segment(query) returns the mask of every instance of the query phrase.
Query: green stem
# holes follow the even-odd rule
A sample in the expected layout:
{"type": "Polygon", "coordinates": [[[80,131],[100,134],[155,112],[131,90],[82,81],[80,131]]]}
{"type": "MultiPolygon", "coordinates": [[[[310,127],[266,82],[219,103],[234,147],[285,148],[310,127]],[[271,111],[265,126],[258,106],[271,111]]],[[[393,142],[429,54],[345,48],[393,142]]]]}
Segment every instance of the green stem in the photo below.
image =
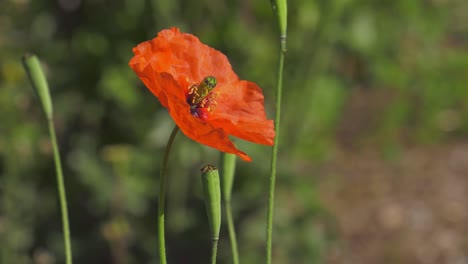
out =
{"type": "Polygon", "coordinates": [[[165,230],[164,226],[165,226],[164,222],[165,216],[165,201],[166,183],[168,162],[169,154],[175,138],[179,129],[177,124],[172,131],[168,141],[166,147],[163,159],[162,166],[160,174],[160,187],[158,197],[158,236],[159,244],[160,264],[167,264],[166,258],[165,241],[165,230]]]}
{"type": "Polygon", "coordinates": [[[225,206],[227,222],[228,226],[228,230],[231,246],[232,253],[233,259],[233,264],[239,264],[238,246],[237,245],[236,233],[234,225],[231,207],[231,204],[230,200],[225,200],[225,206]]]}
{"type": "Polygon", "coordinates": [[[276,168],[278,148],[280,125],[281,104],[282,86],[282,80],[284,59],[284,55],[286,51],[286,37],[281,37],[281,45],[279,61],[278,74],[277,86],[276,97],[276,111],[275,122],[276,134],[273,147],[272,152],[270,175],[269,197],[268,202],[267,227],[266,233],[267,237],[266,252],[266,263],[271,264],[272,252],[272,238],[274,203],[275,192],[276,172],[276,168]]]}
{"type": "Polygon", "coordinates": [[[212,253],[211,264],[216,264],[217,254],[217,250],[218,240],[217,238],[213,238],[212,243],[212,253]]]}
{"type": "Polygon", "coordinates": [[[223,153],[223,165],[221,181],[222,184],[223,200],[225,208],[228,227],[228,230],[231,247],[232,252],[233,264],[239,264],[239,258],[237,242],[236,235],[232,213],[231,204],[231,196],[233,183],[235,174],[236,164],[236,155],[227,153],[223,153]]]}
{"type": "Polygon", "coordinates": [[[62,169],[60,156],[56,137],[53,119],[52,118],[48,118],[49,131],[52,145],[54,154],[54,158],[56,169],[57,180],[59,196],[60,203],[62,215],[62,219],[64,240],[65,247],[66,261],[67,264],[72,264],[72,255],[70,237],[70,233],[68,217],[67,201],[62,169]]]}
{"type": "Polygon", "coordinates": [[[44,112],[47,118],[51,142],[53,148],[59,197],[61,209],[63,229],[64,241],[66,260],[66,264],[72,264],[72,256],[69,227],[67,205],[66,195],[60,156],[55,131],[53,119],[53,110],[51,97],[47,81],[42,69],[39,59],[35,55],[27,54],[22,59],[23,65],[26,72],[32,85],[40,100],[44,112]]]}

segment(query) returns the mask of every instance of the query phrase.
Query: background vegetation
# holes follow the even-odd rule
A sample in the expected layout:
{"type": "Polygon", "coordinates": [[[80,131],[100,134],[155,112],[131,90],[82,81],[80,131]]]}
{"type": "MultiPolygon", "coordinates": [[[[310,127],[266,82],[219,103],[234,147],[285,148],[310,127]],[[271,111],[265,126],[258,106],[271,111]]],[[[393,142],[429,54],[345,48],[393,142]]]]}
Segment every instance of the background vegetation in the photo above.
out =
{"type": "MultiPolygon", "coordinates": [[[[61,263],[63,256],[60,216],[51,148],[43,114],[21,66],[20,57],[27,51],[37,53],[45,65],[52,93],[69,203],[73,249],[76,263],[155,263],[157,258],[156,221],[156,197],[159,167],[163,149],[173,124],[167,112],[141,83],[128,65],[134,45],[154,37],[161,29],[176,26],[225,53],[240,77],[257,82],[264,90],[269,118],[273,116],[274,91],[278,45],[276,26],[269,1],[107,0],[59,0],[55,1],[5,0],[0,2],[0,242],[1,263],[61,263]]],[[[351,156],[370,148],[387,162],[397,162],[409,146],[437,145],[463,141],[468,136],[468,2],[463,0],[399,0],[391,1],[351,0],[290,0],[289,5],[288,53],[285,65],[283,126],[280,150],[274,242],[274,263],[321,263],[327,261],[330,250],[343,242],[336,216],[322,204],[316,179],[322,175],[318,165],[337,160],[333,166],[340,166],[340,153],[351,156]]],[[[217,163],[220,155],[215,151],[198,145],[179,134],[171,157],[167,214],[168,259],[170,263],[206,263],[209,258],[210,241],[198,171],[205,163],[217,163]]],[[[234,188],[233,203],[242,263],[260,263],[263,258],[267,187],[270,148],[238,141],[239,146],[253,157],[254,163],[240,162],[234,188]]],[[[220,244],[219,263],[230,263],[229,242],[224,228],[220,244]]]]}

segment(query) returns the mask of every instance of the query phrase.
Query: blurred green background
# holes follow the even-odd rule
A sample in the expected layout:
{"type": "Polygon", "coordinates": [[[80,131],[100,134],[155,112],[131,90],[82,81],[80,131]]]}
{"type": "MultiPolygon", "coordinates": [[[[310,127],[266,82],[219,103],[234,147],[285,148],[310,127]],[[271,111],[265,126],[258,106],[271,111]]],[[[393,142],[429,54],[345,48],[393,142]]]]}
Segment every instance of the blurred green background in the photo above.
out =
{"type": "MultiPolygon", "coordinates": [[[[167,112],[141,83],[128,65],[134,45],[154,37],[162,29],[174,26],[197,36],[205,43],[225,53],[240,77],[258,83],[264,90],[268,117],[272,118],[278,54],[278,34],[269,1],[110,0],[1,0],[0,6],[0,261],[5,264],[40,263],[63,263],[63,244],[52,152],[44,115],[22,69],[20,58],[26,52],[36,53],[44,64],[52,93],[56,126],[63,160],[75,263],[157,263],[156,212],[159,168],[163,150],[173,124],[167,112]]],[[[430,163],[448,158],[445,154],[434,157],[433,153],[448,153],[458,160],[458,173],[468,176],[468,154],[459,146],[456,152],[445,149],[465,144],[468,132],[468,2],[464,0],[399,0],[391,1],[351,0],[290,0],[289,5],[288,51],[286,56],[274,241],[274,263],[454,263],[447,253],[431,258],[416,258],[397,242],[384,244],[390,238],[378,230],[378,237],[365,236],[371,224],[350,234],[342,219],[365,223],[361,217],[373,213],[353,211],[353,199],[358,192],[364,202],[382,193],[380,188],[399,175],[407,177],[420,176],[417,181],[403,181],[416,187],[429,183],[427,172],[441,170],[433,176],[445,180],[448,163],[434,169],[426,166],[407,169],[404,164],[412,162],[410,149],[416,148],[430,163]],[[366,245],[373,240],[383,247],[369,249],[366,245]],[[359,256],[363,251],[375,253],[369,258],[359,256]],[[389,175],[369,180],[370,175],[389,175]],[[356,170],[359,181],[354,180],[352,170],[356,170]]],[[[176,140],[170,163],[166,234],[169,263],[207,263],[210,255],[209,234],[198,171],[206,163],[218,164],[219,153],[179,135],[176,140]]],[[[237,145],[254,159],[253,163],[239,161],[234,188],[233,203],[242,263],[261,263],[263,259],[270,148],[239,141],[237,145]]],[[[405,219],[407,203],[388,193],[391,211],[383,211],[384,222],[398,214],[405,219]]],[[[230,263],[229,239],[223,226],[219,251],[219,263],[230,263]]],[[[460,235],[460,241],[450,248],[459,247],[466,252],[467,229],[448,229],[460,235]]],[[[452,186],[468,186],[461,176],[452,186]]],[[[444,208],[445,204],[437,204],[431,212],[444,208]]],[[[468,213],[462,204],[463,221],[468,213]]],[[[422,196],[416,196],[424,204],[429,202],[422,196]]]]}

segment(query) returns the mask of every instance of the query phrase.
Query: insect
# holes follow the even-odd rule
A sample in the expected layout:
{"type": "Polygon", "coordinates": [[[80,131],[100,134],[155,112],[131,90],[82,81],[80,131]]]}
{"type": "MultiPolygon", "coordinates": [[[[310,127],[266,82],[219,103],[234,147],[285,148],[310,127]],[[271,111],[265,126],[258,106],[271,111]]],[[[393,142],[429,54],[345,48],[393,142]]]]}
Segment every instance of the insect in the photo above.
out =
{"type": "Polygon", "coordinates": [[[212,76],[205,77],[199,84],[195,84],[190,87],[188,91],[188,95],[187,100],[191,107],[192,108],[200,107],[200,103],[205,99],[216,86],[217,82],[216,78],[212,76]]]}

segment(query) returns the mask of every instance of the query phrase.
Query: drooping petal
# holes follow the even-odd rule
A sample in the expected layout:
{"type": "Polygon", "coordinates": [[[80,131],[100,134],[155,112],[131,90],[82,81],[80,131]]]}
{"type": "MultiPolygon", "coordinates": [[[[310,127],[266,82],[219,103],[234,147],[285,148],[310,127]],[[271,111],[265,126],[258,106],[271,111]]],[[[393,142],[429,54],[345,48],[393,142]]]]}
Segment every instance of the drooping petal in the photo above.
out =
{"type": "MultiPolygon", "coordinates": [[[[186,136],[197,142],[217,149],[224,152],[236,154],[244,160],[251,161],[251,159],[248,155],[236,148],[236,147],[229,138],[227,133],[221,128],[216,128],[211,124],[191,115],[190,112],[190,106],[183,100],[181,100],[180,94],[170,93],[166,93],[169,112],[175,122],[186,136]]],[[[155,78],[157,82],[171,88],[165,90],[176,90],[181,91],[178,83],[173,79],[171,75],[164,73],[160,74],[156,74],[155,78]]]]}
{"type": "Polygon", "coordinates": [[[210,122],[218,127],[222,127],[229,134],[251,142],[268,145],[273,145],[273,141],[275,136],[274,126],[272,120],[267,120],[264,107],[264,98],[261,89],[254,83],[246,81],[238,81],[229,85],[221,87],[217,91],[217,105],[212,114],[210,122]]]}
{"type": "Polygon", "coordinates": [[[257,121],[258,122],[240,121],[234,123],[228,119],[223,120],[219,120],[212,123],[213,124],[218,127],[218,126],[223,127],[223,130],[228,134],[239,138],[245,140],[255,143],[260,144],[271,146],[274,144],[274,138],[275,136],[273,120],[257,121]]]}
{"type": "Polygon", "coordinates": [[[167,98],[164,92],[164,90],[169,88],[163,83],[159,82],[160,80],[156,78],[154,71],[151,66],[144,57],[139,56],[135,55],[131,60],[129,64],[131,68],[135,71],[141,80],[145,85],[159,100],[162,105],[167,108],[168,107],[167,98]]]}

